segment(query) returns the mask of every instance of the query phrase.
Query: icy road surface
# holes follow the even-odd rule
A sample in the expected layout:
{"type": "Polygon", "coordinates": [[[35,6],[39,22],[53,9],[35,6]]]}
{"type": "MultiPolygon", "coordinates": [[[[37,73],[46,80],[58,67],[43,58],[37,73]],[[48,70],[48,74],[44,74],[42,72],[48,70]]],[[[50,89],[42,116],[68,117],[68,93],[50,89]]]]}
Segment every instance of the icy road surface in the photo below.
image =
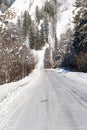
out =
{"type": "MultiPolygon", "coordinates": [[[[20,94],[16,95],[16,96],[12,102],[12,103],[8,101],[8,102],[7,106],[4,106],[4,109],[3,114],[5,111],[5,109],[8,110],[7,113],[9,115],[2,120],[0,120],[0,130],[87,130],[87,83],[86,79],[87,75],[86,76],[79,73],[75,73],[66,72],[51,70],[41,70],[40,73],[38,80],[34,83],[30,85],[33,87],[28,86],[28,84],[23,86],[21,89],[20,94]]],[[[1,112],[0,115],[1,117],[1,112]]]]}

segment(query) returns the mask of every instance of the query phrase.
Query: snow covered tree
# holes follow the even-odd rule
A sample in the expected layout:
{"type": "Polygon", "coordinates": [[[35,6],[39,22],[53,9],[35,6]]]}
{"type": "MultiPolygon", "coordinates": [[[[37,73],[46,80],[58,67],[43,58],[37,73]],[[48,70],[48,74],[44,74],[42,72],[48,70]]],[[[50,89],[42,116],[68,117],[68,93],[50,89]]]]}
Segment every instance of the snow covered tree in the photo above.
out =
{"type": "Polygon", "coordinates": [[[55,1],[50,0],[49,3],[47,0],[44,7],[44,11],[51,17],[53,17],[55,15],[56,11],[55,5],[55,1]]]}
{"type": "Polygon", "coordinates": [[[39,23],[41,19],[41,16],[40,11],[37,5],[36,7],[36,21],[39,23]]]}
{"type": "Polygon", "coordinates": [[[49,26],[47,18],[45,17],[43,22],[43,26],[44,30],[43,29],[44,32],[44,34],[45,42],[49,43],[48,42],[48,38],[49,30],[49,26]]]}
{"type": "Polygon", "coordinates": [[[76,0],[75,4],[75,8],[76,6],[77,8],[82,6],[82,1],[80,0],[76,0]]]}
{"type": "Polygon", "coordinates": [[[66,32],[66,33],[61,35],[60,40],[60,41],[57,40],[57,36],[55,34],[55,48],[53,52],[53,56],[54,66],[56,67],[60,67],[60,66],[68,68],[70,68],[70,64],[72,57],[72,53],[74,52],[70,50],[72,50],[73,38],[73,31],[69,28],[66,32]]]}
{"type": "Polygon", "coordinates": [[[75,28],[74,31],[74,41],[73,45],[75,49],[75,50],[78,54],[81,50],[82,51],[86,52],[87,50],[87,9],[85,6],[81,8],[77,13],[74,19],[75,28]]]}
{"type": "Polygon", "coordinates": [[[45,39],[44,34],[45,36],[44,29],[44,24],[41,24],[40,37],[40,47],[43,47],[45,44],[45,39]]]}
{"type": "Polygon", "coordinates": [[[58,41],[56,33],[55,35],[55,49],[56,49],[58,45],[58,41]]]}
{"type": "Polygon", "coordinates": [[[35,11],[36,15],[36,20],[39,25],[40,21],[40,20],[44,18],[44,10],[43,5],[41,9],[38,8],[40,7],[36,6],[36,13],[35,11]]]}
{"type": "Polygon", "coordinates": [[[71,49],[70,55],[67,55],[65,59],[65,63],[67,63],[66,65],[71,67],[69,68],[73,68],[74,70],[87,72],[87,1],[77,0],[76,2],[76,6],[78,10],[78,11],[75,16],[74,19],[74,26],[75,24],[74,28],[73,41],[72,47],[73,45],[73,52],[71,49]]]}
{"type": "Polygon", "coordinates": [[[28,34],[28,32],[30,25],[31,27],[31,17],[27,11],[24,12],[23,25],[23,31],[25,38],[28,34]]]}
{"type": "Polygon", "coordinates": [[[18,17],[17,22],[18,27],[20,28],[21,26],[21,19],[22,18],[18,17]]]}
{"type": "Polygon", "coordinates": [[[30,48],[23,44],[25,41],[25,40],[21,31],[18,27],[12,24],[8,24],[8,26],[6,30],[5,29],[1,35],[0,33],[0,40],[1,38],[0,45],[0,51],[1,49],[0,54],[0,84],[7,83],[7,82],[16,81],[24,77],[30,73],[35,66],[34,57],[30,49],[30,48]]]}
{"type": "Polygon", "coordinates": [[[41,49],[40,46],[40,32],[37,26],[34,31],[35,35],[34,33],[35,41],[34,48],[37,50],[41,49]]]}
{"type": "Polygon", "coordinates": [[[34,49],[35,41],[34,31],[34,27],[32,25],[29,29],[29,45],[31,49],[34,49]]]}

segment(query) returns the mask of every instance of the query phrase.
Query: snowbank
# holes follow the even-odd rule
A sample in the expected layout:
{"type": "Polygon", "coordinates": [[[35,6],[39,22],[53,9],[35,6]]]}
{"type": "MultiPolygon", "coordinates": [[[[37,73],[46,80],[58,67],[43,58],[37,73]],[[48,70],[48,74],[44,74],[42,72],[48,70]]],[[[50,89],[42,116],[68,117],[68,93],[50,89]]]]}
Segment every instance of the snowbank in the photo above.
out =
{"type": "Polygon", "coordinates": [[[60,74],[65,75],[65,77],[69,78],[67,79],[72,79],[73,82],[75,82],[75,81],[79,83],[84,86],[85,85],[87,85],[87,73],[79,72],[74,72],[68,71],[64,69],[55,69],[54,71],[60,74]]]}
{"type": "Polygon", "coordinates": [[[5,124],[6,124],[9,119],[19,108],[23,106],[25,102],[29,102],[30,99],[32,95],[32,90],[33,92],[34,87],[36,87],[37,81],[38,83],[40,78],[41,80],[41,74],[39,70],[34,70],[30,75],[21,80],[20,81],[6,84],[0,86],[0,129],[3,129],[4,125],[5,124]]]}
{"type": "Polygon", "coordinates": [[[19,81],[6,84],[2,85],[0,85],[0,109],[5,106],[3,105],[10,100],[9,99],[13,100],[14,98],[14,94],[16,96],[19,92],[24,90],[25,88],[29,88],[30,87],[35,83],[37,83],[35,82],[39,79],[40,75],[40,71],[38,70],[34,70],[30,75],[19,81]]]}

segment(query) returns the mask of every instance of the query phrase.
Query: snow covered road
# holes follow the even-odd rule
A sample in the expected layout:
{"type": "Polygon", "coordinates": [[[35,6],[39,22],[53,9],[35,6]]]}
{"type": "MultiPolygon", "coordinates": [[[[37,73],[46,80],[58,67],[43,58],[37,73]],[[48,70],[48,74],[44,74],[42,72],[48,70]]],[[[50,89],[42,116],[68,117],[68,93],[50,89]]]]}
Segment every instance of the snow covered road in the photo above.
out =
{"type": "MultiPolygon", "coordinates": [[[[20,94],[15,98],[18,102],[19,106],[18,104],[15,109],[10,114],[9,118],[8,118],[2,122],[1,120],[0,123],[0,130],[87,130],[87,83],[86,79],[87,75],[85,76],[80,77],[80,74],[77,73],[75,74],[69,72],[65,72],[52,70],[41,70],[40,73],[39,77],[38,82],[33,83],[31,89],[28,87],[29,83],[28,85],[27,83],[27,87],[22,88],[20,94]],[[84,83],[81,82],[83,81],[84,83]]],[[[15,104],[15,101],[13,100],[12,104],[15,104]]],[[[6,106],[10,109],[11,106],[6,106]]]]}

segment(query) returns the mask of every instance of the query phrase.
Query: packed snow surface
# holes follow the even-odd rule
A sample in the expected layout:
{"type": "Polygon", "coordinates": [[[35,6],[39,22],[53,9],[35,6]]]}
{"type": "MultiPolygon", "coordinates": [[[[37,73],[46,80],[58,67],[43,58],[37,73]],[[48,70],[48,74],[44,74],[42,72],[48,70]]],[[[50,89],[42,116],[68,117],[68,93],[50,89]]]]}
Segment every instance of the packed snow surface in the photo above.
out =
{"type": "Polygon", "coordinates": [[[32,74],[27,77],[26,78],[14,83],[7,84],[0,86],[0,130],[34,130],[38,129],[39,130],[43,129],[50,130],[86,130],[87,128],[87,74],[81,73],[77,73],[66,71],[62,69],[52,70],[43,70],[37,69],[39,70],[35,70],[32,74]]]}

